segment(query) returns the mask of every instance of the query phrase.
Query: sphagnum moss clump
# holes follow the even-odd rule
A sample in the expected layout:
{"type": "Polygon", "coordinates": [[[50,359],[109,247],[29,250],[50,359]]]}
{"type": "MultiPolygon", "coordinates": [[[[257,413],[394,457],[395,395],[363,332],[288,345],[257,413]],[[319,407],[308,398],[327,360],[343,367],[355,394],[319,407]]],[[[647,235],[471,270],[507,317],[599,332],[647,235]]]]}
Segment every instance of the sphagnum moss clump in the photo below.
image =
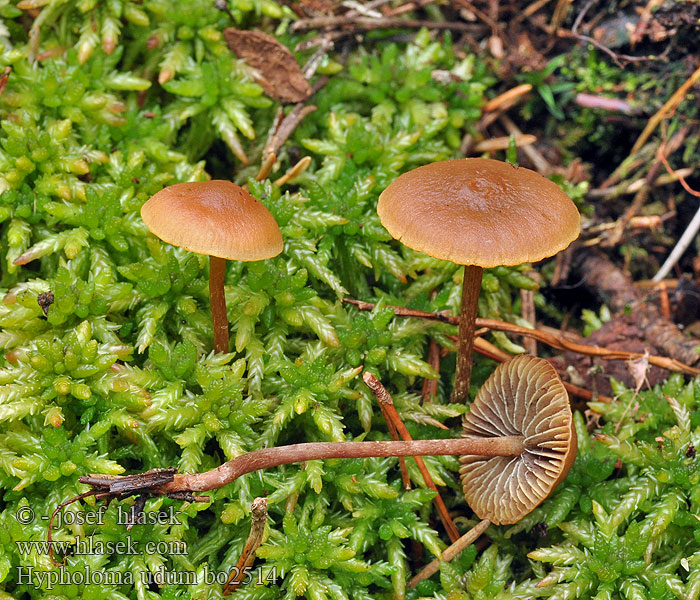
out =
{"type": "MultiPolygon", "coordinates": [[[[378,41],[320,69],[332,75],[312,99],[318,110],[306,117],[279,153],[279,171],[288,168],[300,151],[313,157],[311,167],[288,188],[250,180],[249,191],[266,205],[281,227],[286,251],[263,264],[231,265],[226,282],[228,317],[235,334],[230,354],[212,354],[205,260],[151,238],[138,215],[143,202],[169,184],[207,179],[206,167],[248,178],[279,108],[226,46],[220,31],[227,26],[274,29],[290,48],[301,40],[288,32],[292,11],[270,0],[228,1],[230,15],[209,4],[168,1],[64,2],[2,4],[0,68],[9,75],[0,99],[0,348],[0,479],[4,491],[0,517],[0,579],[7,598],[67,598],[162,599],[218,597],[220,586],[210,580],[234,567],[248,534],[250,504],[256,496],[268,496],[269,528],[250,579],[236,594],[249,599],[492,598],[698,598],[699,489],[695,455],[700,387],[673,379],[662,389],[639,393],[640,419],[626,411],[627,391],[614,404],[595,406],[607,423],[598,439],[591,438],[578,417],[579,458],[570,475],[548,500],[517,525],[488,530],[493,544],[479,555],[473,546],[414,591],[404,588],[417,566],[409,540],[420,542],[426,563],[445,546],[445,536],[433,527],[432,498],[412,460],[407,465],[415,490],[404,491],[394,458],[311,462],[248,475],[211,494],[212,504],[185,504],[161,497],[146,501],[145,514],[165,516],[158,524],[124,529],[123,506],[97,513],[90,504],[69,506],[54,531],[55,557],[66,557],[65,572],[51,564],[46,547],[26,543],[46,541],[46,514],[83,489],[77,477],[93,472],[117,474],[175,465],[183,472],[203,471],[256,448],[306,441],[387,440],[389,435],[359,374],[362,366],[385,382],[415,439],[435,437],[436,426],[462,414],[441,382],[434,402],[420,404],[418,378],[450,376],[449,360],[438,373],[424,361],[430,336],[449,348],[455,327],[396,319],[385,304],[406,304],[426,310],[458,310],[461,272],[457,266],[413,252],[393,242],[375,215],[378,194],[399,174],[423,164],[456,157],[462,135],[479,119],[486,89],[496,81],[476,57],[457,58],[449,36],[420,31],[410,42],[378,41]],[[372,312],[362,314],[340,301],[346,295],[379,302],[372,312]]],[[[517,320],[517,288],[537,288],[522,268],[495,268],[484,273],[480,315],[517,320]]],[[[458,459],[426,456],[425,463],[464,530],[472,523],[457,486],[458,459]]],[[[484,381],[494,366],[477,361],[474,385],[484,381]]]]}

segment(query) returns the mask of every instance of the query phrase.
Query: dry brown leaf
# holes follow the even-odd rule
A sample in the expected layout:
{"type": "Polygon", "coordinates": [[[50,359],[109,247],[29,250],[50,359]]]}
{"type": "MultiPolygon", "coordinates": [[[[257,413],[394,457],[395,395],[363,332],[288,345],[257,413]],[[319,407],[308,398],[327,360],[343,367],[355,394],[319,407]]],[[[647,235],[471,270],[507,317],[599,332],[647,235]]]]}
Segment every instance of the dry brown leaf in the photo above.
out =
{"type": "Polygon", "coordinates": [[[639,358],[627,361],[627,367],[635,382],[635,392],[638,393],[647,378],[647,374],[650,368],[649,361],[649,353],[648,349],[645,349],[643,356],[639,358]]]}
{"type": "Polygon", "coordinates": [[[228,47],[251,67],[257,71],[259,76],[257,80],[267,95],[283,103],[295,103],[305,101],[311,94],[311,87],[302,72],[293,54],[272,36],[258,31],[246,31],[233,28],[225,28],[224,34],[228,47]]]}

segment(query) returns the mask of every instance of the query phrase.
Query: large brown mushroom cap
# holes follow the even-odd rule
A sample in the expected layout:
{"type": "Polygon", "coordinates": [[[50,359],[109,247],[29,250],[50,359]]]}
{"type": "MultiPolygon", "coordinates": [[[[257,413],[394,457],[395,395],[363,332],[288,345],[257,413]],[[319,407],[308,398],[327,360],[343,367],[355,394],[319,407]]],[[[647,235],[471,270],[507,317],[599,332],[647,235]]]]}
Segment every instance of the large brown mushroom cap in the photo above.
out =
{"type": "Polygon", "coordinates": [[[556,184],[533,171],[493,159],[470,158],[437,162],[414,169],[398,177],[380,195],[377,210],[382,223],[392,236],[411,248],[433,256],[460,264],[490,267],[534,262],[553,255],[567,247],[580,234],[580,216],[573,202],[556,184]]]}
{"type": "Polygon", "coordinates": [[[496,524],[513,524],[533,510],[565,477],[574,461],[576,453],[576,438],[568,395],[561,380],[555,370],[546,360],[528,355],[519,355],[498,367],[480,390],[464,420],[464,436],[495,437],[507,435],[523,435],[525,451],[517,457],[490,457],[468,456],[461,457],[460,475],[466,500],[479,519],[487,519],[496,524]]]}
{"type": "Polygon", "coordinates": [[[141,207],[141,215],[144,222],[153,233],[166,242],[197,253],[233,260],[254,261],[274,257],[284,249],[281,232],[274,218],[264,205],[238,185],[222,180],[180,183],[165,188],[154,195],[141,207]]]}

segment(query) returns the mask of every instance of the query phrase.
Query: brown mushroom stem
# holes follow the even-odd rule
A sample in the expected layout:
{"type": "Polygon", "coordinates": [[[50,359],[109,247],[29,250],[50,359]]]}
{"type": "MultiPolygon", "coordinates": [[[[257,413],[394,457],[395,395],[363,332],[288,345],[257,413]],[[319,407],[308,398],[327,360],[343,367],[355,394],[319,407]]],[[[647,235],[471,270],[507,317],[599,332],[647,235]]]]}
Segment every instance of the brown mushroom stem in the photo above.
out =
{"type": "Polygon", "coordinates": [[[214,348],[216,353],[223,353],[228,352],[229,346],[229,337],[228,320],[224,290],[224,285],[226,265],[226,259],[210,255],[210,277],[209,282],[210,300],[212,319],[214,338],[214,348]]]}
{"type": "Polygon", "coordinates": [[[456,372],[451,401],[465,403],[468,397],[471,374],[475,324],[483,271],[482,267],[474,265],[465,265],[458,337],[456,372]]]}
{"type": "Polygon", "coordinates": [[[164,484],[153,489],[154,492],[165,494],[188,492],[200,492],[220,488],[234,481],[244,474],[257,470],[271,468],[281,465],[312,460],[341,458],[388,457],[431,455],[519,456],[525,451],[524,436],[485,437],[472,436],[452,439],[401,441],[331,442],[304,443],[261,449],[241,455],[207,472],[195,474],[175,474],[173,481],[164,484]]]}

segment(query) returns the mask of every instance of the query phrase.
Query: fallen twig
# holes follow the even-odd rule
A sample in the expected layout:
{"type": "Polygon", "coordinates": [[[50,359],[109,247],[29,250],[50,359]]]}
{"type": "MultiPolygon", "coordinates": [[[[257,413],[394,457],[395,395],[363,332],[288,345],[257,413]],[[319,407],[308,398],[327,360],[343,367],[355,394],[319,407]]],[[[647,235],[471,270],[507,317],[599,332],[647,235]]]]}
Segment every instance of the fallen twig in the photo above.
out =
{"type": "Polygon", "coordinates": [[[296,177],[305,171],[306,171],[312,160],[310,156],[306,156],[301,159],[282,176],[273,183],[279,187],[280,187],[296,177]]]}
{"type": "MultiPolygon", "coordinates": [[[[483,140],[475,144],[471,149],[472,153],[480,153],[491,152],[499,150],[505,150],[509,148],[511,143],[511,136],[502,136],[483,140]]],[[[516,147],[521,148],[534,144],[537,140],[536,136],[530,134],[512,135],[513,141],[516,147]]]]}
{"type": "MultiPolygon", "coordinates": [[[[477,318],[475,323],[476,327],[486,327],[492,330],[512,333],[532,337],[556,349],[569,351],[610,360],[631,360],[639,358],[644,354],[621,351],[575,343],[564,338],[540,331],[536,329],[530,329],[506,322],[494,319],[477,318]]],[[[391,305],[384,305],[388,308],[392,308],[397,316],[415,317],[444,322],[455,325],[459,323],[459,317],[449,315],[445,313],[432,313],[391,305]]],[[[700,375],[700,369],[692,367],[673,358],[649,355],[649,363],[659,367],[693,376],[700,375]]],[[[372,310],[375,304],[346,298],[344,301],[357,306],[359,310],[372,310]]]]}
{"type": "MultiPolygon", "coordinates": [[[[439,372],[440,360],[440,348],[436,341],[431,338],[429,346],[428,358],[428,362],[433,369],[437,372],[439,372]]],[[[425,378],[422,389],[422,401],[426,403],[430,402],[432,398],[437,394],[438,380],[425,378]]]]}
{"type": "MultiPolygon", "coordinates": [[[[646,183],[646,178],[640,178],[631,182],[627,181],[612,187],[591,189],[587,193],[587,197],[593,199],[599,198],[610,199],[623,195],[637,193],[646,183]]],[[[658,187],[679,181],[693,174],[693,168],[684,168],[668,173],[659,175],[651,184],[651,187],[658,187]]]]}
{"type": "MultiPolygon", "coordinates": [[[[681,368],[671,369],[693,375],[699,370],[687,366],[697,364],[700,358],[696,348],[700,343],[697,339],[690,338],[683,334],[673,322],[663,318],[654,304],[644,301],[644,297],[635,287],[630,277],[618,268],[602,253],[588,248],[578,256],[578,269],[584,282],[602,298],[615,314],[629,309],[634,313],[638,326],[648,341],[658,348],[681,368]]],[[[659,364],[656,357],[650,357],[651,363],[666,369],[673,365],[659,364]]]]}
{"type": "Polygon", "coordinates": [[[441,562],[448,562],[455,558],[465,549],[484,533],[491,523],[488,519],[484,519],[457,540],[442,552],[441,556],[436,558],[427,565],[415,576],[408,582],[408,588],[413,589],[422,581],[430,577],[439,570],[441,562]]]}
{"type": "MultiPolygon", "coordinates": [[[[605,247],[612,247],[618,244],[622,237],[625,228],[631,219],[641,208],[647,200],[650,190],[650,185],[656,178],[662,166],[662,161],[658,156],[645,177],[643,185],[635,195],[633,201],[618,220],[615,227],[605,241],[601,245],[605,247]]],[[[668,145],[670,151],[674,151],[680,147],[688,132],[688,128],[682,128],[678,133],[674,135],[668,145]]]]}
{"type": "MultiPolygon", "coordinates": [[[[474,344],[475,351],[495,361],[503,362],[513,357],[481,337],[475,337],[474,344]]],[[[561,381],[569,394],[580,398],[587,402],[594,400],[609,403],[613,401],[611,397],[600,394],[596,394],[586,389],[566,381],[561,381]]]]}
{"type": "Polygon", "coordinates": [[[504,92],[488,101],[484,106],[482,110],[486,113],[493,112],[505,106],[510,106],[532,90],[532,84],[521,84],[504,92]]]}
{"type": "MultiPolygon", "coordinates": [[[[377,399],[383,411],[388,416],[387,419],[392,421],[394,426],[404,441],[411,441],[412,438],[402,421],[393,403],[391,396],[378,379],[366,371],[363,375],[364,381],[372,391],[377,399]]],[[[459,532],[454,524],[434,482],[427,469],[421,456],[413,456],[426,484],[430,489],[434,490],[437,494],[433,500],[436,506],[439,515],[452,542],[460,538],[459,532]]]]}
{"type": "MultiPolygon", "coordinates": [[[[523,146],[522,150],[525,155],[531,162],[537,171],[542,175],[547,176],[551,172],[552,168],[548,161],[545,158],[533,145],[523,146]]],[[[500,121],[506,129],[508,133],[516,136],[523,135],[521,131],[513,121],[505,114],[500,117],[500,121]]]]}
{"type": "Polygon", "coordinates": [[[263,497],[259,497],[254,500],[251,506],[251,527],[250,532],[240,557],[236,565],[232,570],[222,590],[223,595],[228,595],[237,589],[249,573],[249,571],[255,559],[257,550],[262,541],[267,518],[267,499],[263,497]]]}
{"type": "Polygon", "coordinates": [[[277,154],[282,146],[303,119],[307,115],[315,111],[317,107],[313,105],[305,105],[299,102],[285,117],[280,124],[272,138],[264,150],[263,155],[266,156],[272,153],[277,154]]]}
{"type": "Polygon", "coordinates": [[[351,26],[360,29],[368,30],[394,28],[426,29],[441,29],[472,32],[482,30],[482,26],[458,22],[436,21],[393,18],[371,18],[343,15],[341,16],[324,16],[298,20],[290,26],[290,30],[294,32],[313,30],[328,27],[351,26]]]}
{"type": "Polygon", "coordinates": [[[683,100],[688,92],[696,83],[700,82],[700,65],[695,71],[680,87],[658,111],[649,120],[647,124],[630,151],[631,155],[636,154],[642,147],[661,121],[665,118],[666,114],[675,110],[683,100]]]}

